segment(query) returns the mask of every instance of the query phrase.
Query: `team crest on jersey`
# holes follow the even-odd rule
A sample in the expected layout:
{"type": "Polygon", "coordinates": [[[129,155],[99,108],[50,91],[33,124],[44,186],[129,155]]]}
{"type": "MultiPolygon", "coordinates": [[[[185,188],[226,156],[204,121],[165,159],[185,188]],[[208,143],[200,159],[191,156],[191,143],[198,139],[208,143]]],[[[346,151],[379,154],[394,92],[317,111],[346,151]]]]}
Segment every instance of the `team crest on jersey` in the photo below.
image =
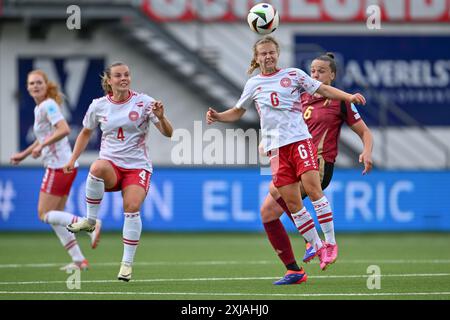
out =
{"type": "Polygon", "coordinates": [[[286,77],[280,80],[280,84],[281,86],[286,88],[291,86],[291,79],[288,78],[286,77]]]}
{"type": "Polygon", "coordinates": [[[131,111],[129,114],[129,119],[132,121],[136,121],[139,117],[139,116],[138,112],[134,111],[131,111]]]}

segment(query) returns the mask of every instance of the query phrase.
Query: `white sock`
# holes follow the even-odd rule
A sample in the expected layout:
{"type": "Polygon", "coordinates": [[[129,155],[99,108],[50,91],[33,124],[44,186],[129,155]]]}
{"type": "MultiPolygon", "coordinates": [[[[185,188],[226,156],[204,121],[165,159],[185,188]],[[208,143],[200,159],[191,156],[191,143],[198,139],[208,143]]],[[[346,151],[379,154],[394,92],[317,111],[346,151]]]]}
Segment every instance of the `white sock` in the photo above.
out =
{"type": "Polygon", "coordinates": [[[62,244],[69,254],[74,262],[81,262],[85,259],[78,244],[74,234],[69,232],[65,227],[58,225],[51,224],[51,226],[60,240],[62,244]]]}
{"type": "Polygon", "coordinates": [[[86,195],[87,211],[87,215],[88,221],[92,224],[96,223],[97,216],[104,193],[104,180],[96,177],[89,173],[87,178],[86,185],[86,195]]]}
{"type": "Polygon", "coordinates": [[[136,251],[139,241],[142,229],[142,223],[140,213],[136,212],[137,213],[125,213],[125,219],[123,229],[123,236],[124,250],[123,255],[122,262],[127,264],[132,265],[136,251]]]}
{"type": "Polygon", "coordinates": [[[47,212],[45,217],[44,220],[45,222],[53,225],[66,226],[72,223],[77,222],[78,218],[78,216],[76,216],[70,213],[62,211],[52,210],[48,212],[47,212]]]}
{"type": "Polygon", "coordinates": [[[325,236],[325,241],[333,245],[336,244],[334,229],[334,225],[332,211],[331,207],[326,197],[324,195],[322,198],[316,201],[312,201],[312,203],[322,230],[325,236]]]}
{"type": "Polygon", "coordinates": [[[294,221],[297,228],[304,238],[317,250],[322,247],[322,242],[319,236],[315,227],[314,220],[304,206],[299,212],[292,213],[292,217],[294,221]]]}

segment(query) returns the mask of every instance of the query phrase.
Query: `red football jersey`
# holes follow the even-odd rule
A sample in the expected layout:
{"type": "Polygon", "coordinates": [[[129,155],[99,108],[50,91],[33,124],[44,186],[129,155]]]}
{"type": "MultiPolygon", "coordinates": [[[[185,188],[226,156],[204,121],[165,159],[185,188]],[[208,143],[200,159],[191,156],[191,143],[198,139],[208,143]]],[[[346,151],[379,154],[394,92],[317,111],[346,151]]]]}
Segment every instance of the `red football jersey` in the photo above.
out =
{"type": "Polygon", "coordinates": [[[329,99],[322,97],[314,97],[305,92],[301,96],[301,101],[303,117],[313,138],[313,142],[317,149],[318,156],[322,156],[325,162],[329,162],[334,163],[338,153],[338,143],[341,127],[344,122],[349,126],[353,125],[361,119],[360,115],[354,104],[346,102],[344,107],[344,102],[333,100],[329,101],[329,99]]]}

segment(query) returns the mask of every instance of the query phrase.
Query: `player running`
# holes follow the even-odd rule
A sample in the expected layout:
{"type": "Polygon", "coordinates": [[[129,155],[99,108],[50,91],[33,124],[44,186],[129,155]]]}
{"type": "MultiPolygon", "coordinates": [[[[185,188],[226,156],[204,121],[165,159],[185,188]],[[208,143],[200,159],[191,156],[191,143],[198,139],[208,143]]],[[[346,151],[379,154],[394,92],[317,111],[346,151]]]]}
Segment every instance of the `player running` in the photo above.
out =
{"type": "Polygon", "coordinates": [[[108,67],[102,76],[102,86],[106,96],[93,100],[83,120],[83,127],[77,139],[72,156],[65,167],[66,172],[70,172],[74,169],[76,161],[85,149],[94,130],[99,126],[102,132],[101,144],[99,158],[92,164],[87,178],[86,185],[87,218],[75,223],[68,224],[67,229],[72,232],[86,231],[92,233],[95,229],[95,223],[104,192],[122,191],[124,214],[123,239],[124,249],[122,261],[118,276],[118,280],[129,281],[132,275],[132,266],[142,230],[142,223],[140,215],[140,209],[149,189],[152,172],[152,164],[147,150],[146,143],[151,121],[164,136],[171,137],[173,130],[169,120],[165,117],[163,103],[145,94],[135,92],[130,89],[131,79],[129,67],[120,61],[108,67]]]}
{"type": "MultiPolygon", "coordinates": [[[[27,76],[27,90],[35,102],[33,131],[36,139],[28,148],[11,156],[10,161],[15,166],[30,155],[35,158],[42,156],[43,164],[46,169],[40,189],[38,205],[38,214],[40,220],[51,225],[56,234],[72,259],[72,263],[62,267],[61,271],[77,269],[86,270],[89,265],[88,260],[83,255],[74,235],[67,231],[65,226],[70,223],[78,221],[78,216],[65,211],[65,207],[70,190],[77,173],[78,163],[74,162],[74,168],[71,173],[67,175],[63,173],[63,167],[70,157],[71,153],[71,148],[68,138],[70,129],[61,111],[62,97],[57,85],[48,79],[46,73],[41,70],[33,70],[27,76]]],[[[97,231],[91,234],[91,247],[96,249],[99,239],[101,224],[99,220],[93,220],[97,231]]]]}
{"type": "MultiPolygon", "coordinates": [[[[337,254],[337,244],[323,243],[318,234],[311,216],[303,205],[299,184],[300,180],[309,198],[315,203],[316,213],[321,220],[322,215],[331,215],[331,208],[329,202],[322,192],[317,161],[317,151],[312,141],[306,124],[301,116],[300,87],[311,95],[318,93],[331,99],[346,101],[359,104],[365,104],[365,98],[359,94],[352,95],[322,83],[310,77],[302,70],[295,68],[282,69],[277,66],[280,50],[278,43],[273,37],[265,36],[256,42],[253,47],[253,58],[248,73],[252,74],[255,69],[259,68],[261,73],[249,79],[246,84],[240,99],[234,107],[224,112],[219,113],[211,107],[206,114],[206,119],[208,124],[215,122],[233,122],[239,120],[245,112],[243,106],[246,101],[252,99],[260,115],[261,128],[264,151],[269,154],[272,173],[272,181],[292,214],[297,228],[304,238],[313,245],[321,262],[320,266],[322,270],[335,261],[337,254]]],[[[302,267],[296,270],[297,284],[306,281],[307,276],[302,267]]]]}

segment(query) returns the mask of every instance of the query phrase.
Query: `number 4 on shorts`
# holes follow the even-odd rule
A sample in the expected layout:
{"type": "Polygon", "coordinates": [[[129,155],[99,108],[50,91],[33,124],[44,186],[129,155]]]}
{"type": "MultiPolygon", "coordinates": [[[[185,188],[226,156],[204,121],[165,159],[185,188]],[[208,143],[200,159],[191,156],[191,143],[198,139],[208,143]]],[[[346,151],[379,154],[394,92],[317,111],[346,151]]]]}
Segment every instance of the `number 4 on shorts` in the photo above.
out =
{"type": "Polygon", "coordinates": [[[141,177],[140,184],[142,184],[144,187],[145,185],[146,178],[147,172],[145,170],[142,170],[139,174],[140,179],[141,177]]]}

